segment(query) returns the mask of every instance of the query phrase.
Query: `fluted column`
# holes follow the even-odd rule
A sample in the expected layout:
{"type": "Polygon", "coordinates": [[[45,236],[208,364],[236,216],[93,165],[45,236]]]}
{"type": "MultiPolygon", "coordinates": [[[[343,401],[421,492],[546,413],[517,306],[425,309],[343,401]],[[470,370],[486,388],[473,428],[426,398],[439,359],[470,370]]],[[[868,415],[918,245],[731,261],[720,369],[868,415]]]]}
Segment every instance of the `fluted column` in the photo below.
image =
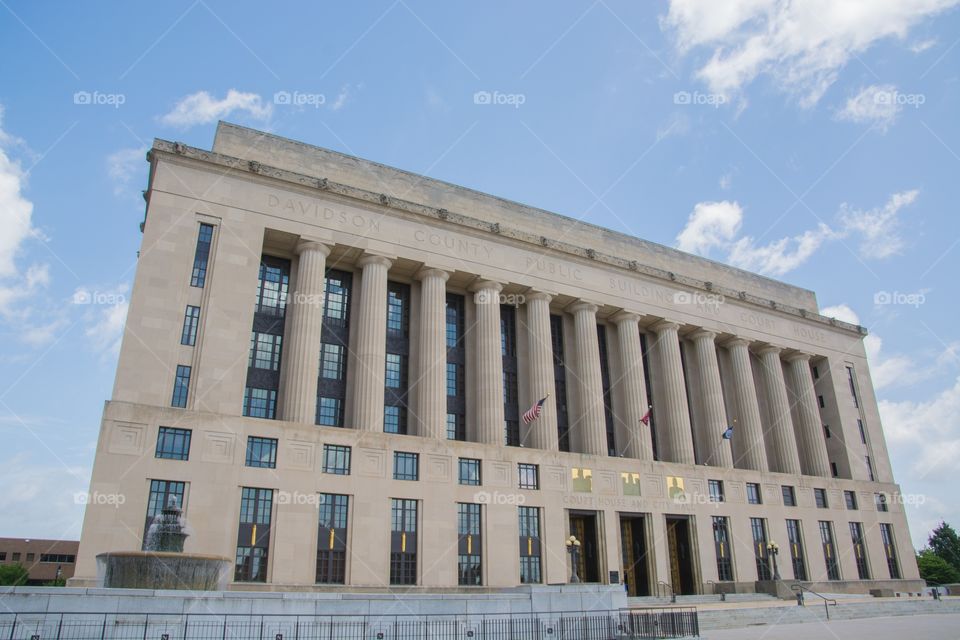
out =
{"type": "MultiPolygon", "coordinates": [[[[524,433],[521,442],[532,448],[556,451],[558,447],[558,435],[552,341],[549,306],[552,296],[542,292],[535,292],[525,295],[528,337],[531,403],[549,395],[544,405],[540,418],[529,425],[528,431],[524,433]]],[[[527,429],[522,424],[520,429],[527,429]]]]}
{"type": "Polygon", "coordinates": [[[791,387],[796,394],[795,405],[797,419],[796,430],[802,472],[807,475],[830,477],[831,473],[827,451],[809,363],[810,355],[803,353],[794,353],[786,358],[788,365],[788,375],[791,387]]]}
{"type": "Polygon", "coordinates": [[[657,351],[663,382],[663,401],[654,407],[657,416],[658,440],[662,448],[662,456],[668,461],[693,465],[695,460],[687,396],[680,350],[678,331],[679,324],[664,319],[651,327],[657,334],[657,351]]]}
{"type": "Polygon", "coordinates": [[[703,423],[696,433],[695,442],[698,458],[704,464],[714,466],[732,468],[733,462],[729,440],[723,439],[722,435],[728,425],[715,342],[716,333],[701,328],[691,336],[693,340],[697,357],[697,371],[703,408],[703,423]]]}
{"type": "Polygon", "coordinates": [[[473,285],[476,312],[477,350],[476,358],[477,380],[476,438],[480,443],[504,445],[504,415],[503,366],[501,344],[501,327],[499,297],[502,286],[499,282],[483,281],[473,285]]]}
{"type": "Polygon", "coordinates": [[[325,286],[325,263],[332,247],[314,241],[300,240],[295,249],[299,257],[296,290],[288,302],[288,322],[284,337],[284,383],[281,389],[280,403],[284,420],[302,423],[314,424],[316,420],[317,388],[319,371],[319,360],[325,286]]]}
{"type": "Polygon", "coordinates": [[[569,308],[574,317],[575,351],[577,362],[578,382],[581,416],[579,423],[581,438],[582,453],[601,456],[608,456],[608,449],[599,346],[596,318],[598,306],[587,302],[577,302],[569,308]]]}
{"type": "Polygon", "coordinates": [[[766,458],[762,424],[748,347],[750,342],[741,338],[735,338],[727,343],[733,366],[733,391],[736,401],[739,420],[734,426],[734,434],[732,440],[735,467],[764,471],[768,470],[766,458]]]}
{"type": "Polygon", "coordinates": [[[624,311],[613,317],[613,321],[617,326],[618,343],[621,369],[617,377],[624,401],[624,412],[623,419],[628,437],[622,445],[618,441],[618,448],[627,457],[645,460],[652,460],[652,451],[650,427],[641,423],[641,418],[646,414],[649,404],[646,391],[645,378],[638,323],[639,318],[636,314],[624,311]]]}
{"type": "Polygon", "coordinates": [[[418,418],[417,435],[440,439],[446,438],[446,322],[446,283],[450,274],[443,270],[427,268],[418,273],[421,284],[418,361],[419,365],[419,378],[416,385],[418,418]]]}
{"type": "Polygon", "coordinates": [[[357,263],[362,269],[361,285],[359,296],[355,346],[357,365],[356,369],[353,419],[355,428],[366,431],[383,431],[384,413],[386,330],[387,274],[392,261],[384,256],[366,255],[357,263]]]}
{"type": "Polygon", "coordinates": [[[800,474],[801,468],[790,408],[780,357],[780,348],[770,345],[763,348],[758,352],[762,365],[761,375],[770,416],[771,422],[764,435],[767,446],[767,453],[770,470],[783,473],[800,474]]]}

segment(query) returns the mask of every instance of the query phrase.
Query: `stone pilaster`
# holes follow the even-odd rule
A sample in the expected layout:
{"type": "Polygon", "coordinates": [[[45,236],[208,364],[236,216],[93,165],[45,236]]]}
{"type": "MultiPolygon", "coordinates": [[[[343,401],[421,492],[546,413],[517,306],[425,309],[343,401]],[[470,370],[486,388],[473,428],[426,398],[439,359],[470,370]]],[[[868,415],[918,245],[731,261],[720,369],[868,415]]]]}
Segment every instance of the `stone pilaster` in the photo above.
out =
{"type": "Polygon", "coordinates": [[[780,348],[773,346],[766,346],[758,352],[762,365],[761,375],[771,422],[764,435],[767,446],[768,463],[771,471],[794,474],[800,474],[801,468],[790,408],[780,357],[780,348]]]}
{"type": "Polygon", "coordinates": [[[548,293],[535,292],[525,295],[528,338],[531,403],[549,395],[544,405],[540,418],[527,427],[521,423],[522,436],[520,441],[529,447],[554,451],[558,450],[558,436],[554,370],[549,306],[552,298],[548,293]]]}
{"type": "Polygon", "coordinates": [[[668,461],[693,465],[695,460],[688,404],[680,348],[677,323],[663,319],[651,328],[657,333],[657,351],[663,382],[663,401],[654,404],[654,410],[657,419],[658,439],[661,449],[661,457],[668,461]]]}
{"type": "Polygon", "coordinates": [[[418,359],[419,363],[419,378],[416,384],[418,414],[416,435],[439,439],[446,438],[446,302],[446,283],[450,273],[438,269],[426,268],[417,273],[421,283],[418,359]]]}
{"type": "Polygon", "coordinates": [[[366,431],[383,431],[384,414],[387,283],[388,271],[392,263],[390,259],[377,255],[366,255],[357,263],[362,269],[356,328],[356,365],[353,419],[355,428],[366,431]]]}
{"type": "Polygon", "coordinates": [[[786,358],[788,365],[788,376],[791,387],[796,394],[795,407],[797,422],[795,431],[798,443],[798,450],[802,474],[825,477],[832,477],[826,445],[809,363],[810,355],[803,353],[794,353],[786,358]]]}
{"type": "Polygon", "coordinates": [[[620,370],[616,377],[618,381],[614,386],[619,388],[623,398],[624,414],[622,418],[627,436],[622,443],[618,442],[618,449],[624,456],[644,460],[653,460],[650,427],[641,423],[641,418],[647,413],[649,404],[646,391],[645,378],[638,323],[639,318],[636,314],[624,311],[613,317],[613,321],[617,326],[618,344],[620,355],[620,370]]]}
{"type": "Polygon", "coordinates": [[[731,357],[733,373],[733,393],[736,399],[738,419],[734,425],[734,432],[732,446],[735,467],[763,471],[768,471],[763,434],[762,423],[749,353],[749,341],[741,338],[736,338],[726,343],[731,357]]]}
{"type": "Polygon", "coordinates": [[[587,302],[577,302],[569,308],[574,317],[575,344],[581,417],[579,421],[580,440],[583,453],[601,456],[608,455],[606,427],[599,347],[596,318],[597,306],[587,302]]]}
{"type": "Polygon", "coordinates": [[[296,290],[288,301],[288,320],[284,338],[284,374],[280,397],[281,414],[284,420],[301,423],[315,424],[316,418],[317,390],[319,370],[319,360],[325,286],[325,263],[331,249],[328,245],[304,239],[297,244],[295,252],[299,255],[296,290]]]}
{"type": "Polygon", "coordinates": [[[695,435],[695,446],[700,462],[708,465],[729,468],[733,467],[733,462],[730,441],[723,439],[722,435],[728,425],[715,342],[716,333],[701,328],[691,336],[694,342],[697,359],[697,368],[703,412],[703,422],[695,435]]]}
{"type": "Polygon", "coordinates": [[[503,366],[501,344],[501,326],[499,298],[502,286],[499,282],[481,281],[473,286],[476,315],[476,328],[477,334],[476,345],[477,397],[476,410],[476,438],[480,443],[503,445],[505,432],[504,417],[503,366]]]}

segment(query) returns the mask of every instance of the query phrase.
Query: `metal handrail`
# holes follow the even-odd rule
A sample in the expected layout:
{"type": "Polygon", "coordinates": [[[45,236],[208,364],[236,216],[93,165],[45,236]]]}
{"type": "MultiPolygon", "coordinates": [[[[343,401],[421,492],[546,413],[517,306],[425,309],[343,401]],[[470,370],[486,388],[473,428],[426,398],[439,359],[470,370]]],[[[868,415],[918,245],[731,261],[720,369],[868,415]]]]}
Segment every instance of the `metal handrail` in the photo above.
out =
{"type": "MultiPolygon", "coordinates": [[[[713,580],[707,580],[706,583],[712,585],[711,590],[713,595],[718,595],[716,589],[719,583],[713,580]]],[[[722,592],[719,594],[721,597],[721,601],[724,602],[726,601],[726,592],[722,592]]]]}
{"type": "Polygon", "coordinates": [[[673,589],[671,584],[659,579],[657,589],[659,597],[660,593],[660,585],[666,586],[668,590],[669,589],[671,597],[671,603],[676,603],[676,594],[673,589]]]}
{"type": "Polygon", "coordinates": [[[803,596],[803,592],[808,592],[822,599],[824,603],[826,617],[829,621],[830,618],[828,605],[833,606],[839,606],[836,600],[825,596],[809,588],[797,583],[790,586],[790,589],[797,592],[798,606],[805,606],[803,596]]]}
{"type": "Polygon", "coordinates": [[[927,580],[925,580],[925,586],[934,588],[931,593],[934,600],[941,601],[941,596],[940,589],[944,587],[945,595],[949,595],[949,589],[944,586],[943,584],[927,580]]]}

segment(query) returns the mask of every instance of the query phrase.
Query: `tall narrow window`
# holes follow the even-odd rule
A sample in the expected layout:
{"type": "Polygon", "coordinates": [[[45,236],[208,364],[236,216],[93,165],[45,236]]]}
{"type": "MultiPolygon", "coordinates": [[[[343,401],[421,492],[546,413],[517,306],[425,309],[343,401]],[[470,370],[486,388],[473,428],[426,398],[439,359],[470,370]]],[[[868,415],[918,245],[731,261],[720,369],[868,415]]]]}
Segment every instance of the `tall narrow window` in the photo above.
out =
{"type": "Polygon", "coordinates": [[[714,536],[715,549],[717,562],[718,581],[733,581],[733,576],[732,562],[730,554],[729,529],[728,518],[724,516],[713,516],[712,521],[714,536]]]}
{"type": "Polygon", "coordinates": [[[263,255],[260,263],[257,285],[244,399],[243,415],[269,419],[275,418],[276,397],[280,386],[281,357],[285,324],[284,318],[289,284],[290,260],[263,255]]]}
{"type": "Polygon", "coordinates": [[[160,426],[158,432],[158,436],[155,454],[156,458],[179,460],[184,461],[188,460],[189,455],[192,431],[188,429],[175,428],[160,426]]]}
{"type": "Polygon", "coordinates": [[[519,525],[520,573],[520,584],[542,583],[541,556],[541,536],[540,513],[539,507],[518,506],[519,525]]]}
{"type": "Polygon", "coordinates": [[[746,486],[748,503],[756,505],[762,504],[761,489],[759,483],[746,482],[746,486]]]}
{"type": "Polygon", "coordinates": [[[177,365],[176,373],[171,403],[173,407],[185,408],[187,403],[191,372],[191,367],[186,365],[177,365]]]}
{"type": "MultiPolygon", "coordinates": [[[[647,374],[644,381],[648,402],[652,404],[652,392],[649,357],[647,335],[641,331],[640,336],[642,359],[644,370],[647,374]]],[[[650,436],[653,458],[655,460],[659,460],[659,452],[655,424],[655,417],[651,411],[649,418],[648,425],[641,427],[648,429],[650,436]]]]}
{"type": "Polygon", "coordinates": [[[343,427],[346,392],[347,356],[349,341],[349,319],[352,285],[352,274],[334,269],[326,271],[324,309],[321,333],[321,344],[319,374],[317,390],[317,407],[316,424],[324,426],[343,427]]]}
{"type": "Polygon", "coordinates": [[[801,581],[807,581],[807,576],[800,521],[795,519],[787,519],[786,523],[792,568],[793,567],[794,579],[801,581]]]}
{"type": "Polygon", "coordinates": [[[322,493],[319,496],[319,507],[316,570],[316,584],[344,584],[346,563],[348,508],[350,498],[346,495],[322,493]]]}
{"type": "Polygon", "coordinates": [[[836,550],[833,535],[832,523],[828,521],[820,521],[819,526],[821,539],[827,571],[827,576],[829,580],[841,580],[839,564],[836,554],[836,550]]]}
{"type": "Polygon", "coordinates": [[[708,488],[710,501],[715,503],[724,502],[725,498],[723,486],[723,482],[719,480],[708,480],[708,488]]]}
{"type": "Polygon", "coordinates": [[[204,223],[200,223],[198,236],[191,278],[191,286],[200,288],[204,287],[207,272],[213,232],[213,225],[204,223]]]}
{"type": "Polygon", "coordinates": [[[464,390],[466,358],[465,338],[464,296],[447,292],[446,297],[446,353],[448,393],[446,398],[447,418],[447,438],[451,440],[466,440],[466,403],[464,390]]]}
{"type": "Polygon", "coordinates": [[[822,488],[814,488],[815,502],[817,508],[824,509],[828,508],[828,500],[826,490],[822,488]]]}
{"type": "Polygon", "coordinates": [[[901,579],[901,575],[898,562],[892,525],[888,523],[880,523],[880,530],[886,558],[890,579],[896,580],[901,579]]]}
{"type": "Polygon", "coordinates": [[[409,321],[410,285],[388,281],[387,305],[386,357],[385,366],[385,409],[383,430],[388,433],[407,434],[408,388],[409,321]]]}
{"type": "Polygon", "coordinates": [[[482,586],[481,505],[474,503],[458,503],[458,585],[482,586]]]}
{"type": "Polygon", "coordinates": [[[758,580],[772,580],[767,554],[767,532],[765,519],[761,518],[750,518],[758,580]]]}
{"type": "Polygon", "coordinates": [[[860,580],[866,580],[870,579],[870,574],[868,564],[864,537],[862,523],[858,522],[850,522],[849,524],[854,555],[860,580]]]}
{"type": "Polygon", "coordinates": [[[416,500],[393,498],[391,502],[391,526],[390,585],[415,585],[417,581],[417,517],[418,505],[416,500]]]}
{"type": "Polygon", "coordinates": [[[877,493],[875,496],[875,502],[876,508],[878,512],[888,512],[889,510],[887,498],[885,494],[881,493],[877,493]]]}
{"type": "Polygon", "coordinates": [[[269,543],[271,527],[273,489],[242,487],[234,580],[238,582],[266,582],[269,543]]]}
{"type": "Polygon", "coordinates": [[[849,385],[853,403],[856,408],[859,408],[859,402],[856,382],[855,375],[853,367],[846,367],[848,378],[849,385]]]}
{"type": "Polygon", "coordinates": [[[612,406],[610,369],[608,355],[606,325],[597,324],[597,329],[601,375],[601,382],[603,393],[603,399],[608,455],[617,456],[615,433],[615,426],[612,406]]]}
{"type": "Polygon", "coordinates": [[[788,485],[782,485],[782,492],[783,502],[784,506],[793,507],[797,506],[796,500],[795,487],[788,485]]]}
{"type": "Polygon", "coordinates": [[[865,456],[865,467],[867,471],[869,481],[875,481],[875,476],[872,462],[870,456],[865,456]]]}
{"type": "Polygon", "coordinates": [[[196,342],[200,313],[200,307],[187,304],[185,312],[182,330],[181,341],[181,345],[194,346],[196,342]]]}
{"type": "Polygon", "coordinates": [[[508,446],[520,446],[519,422],[517,348],[516,335],[516,307],[509,305],[500,305],[504,406],[504,443],[508,446]]]}
{"type": "Polygon", "coordinates": [[[156,516],[160,515],[162,509],[170,504],[172,497],[180,508],[184,508],[185,483],[181,481],[159,480],[151,480],[148,498],[148,502],[143,533],[142,548],[146,548],[151,531],[151,526],[156,516]]]}
{"type": "Polygon", "coordinates": [[[563,328],[563,317],[559,315],[551,315],[550,320],[556,399],[559,450],[570,452],[569,422],[568,415],[566,381],[566,369],[564,353],[563,328]]]}
{"type": "Polygon", "coordinates": [[[268,256],[263,256],[260,265],[255,304],[255,313],[278,317],[284,316],[287,303],[289,284],[289,261],[268,256]]]}
{"type": "Polygon", "coordinates": [[[858,418],[857,420],[858,428],[859,433],[862,444],[867,444],[866,437],[865,428],[863,422],[863,420],[858,418]]]}
{"type": "Polygon", "coordinates": [[[844,496],[847,510],[858,510],[858,506],[856,492],[851,490],[844,490],[844,496]]]}

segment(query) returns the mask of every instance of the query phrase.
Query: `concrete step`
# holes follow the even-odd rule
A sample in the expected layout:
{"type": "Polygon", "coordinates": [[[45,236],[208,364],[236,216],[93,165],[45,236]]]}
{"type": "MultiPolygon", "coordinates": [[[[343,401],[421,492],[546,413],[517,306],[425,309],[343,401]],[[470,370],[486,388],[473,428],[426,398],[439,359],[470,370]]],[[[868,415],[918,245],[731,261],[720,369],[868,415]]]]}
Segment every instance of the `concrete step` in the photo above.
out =
{"type": "Polygon", "coordinates": [[[635,607],[668,606],[672,604],[683,606],[702,604],[710,604],[726,602],[775,602],[780,600],[771,595],[759,593],[738,593],[734,594],[727,594],[725,598],[719,594],[678,595],[674,603],[669,596],[661,597],[653,596],[628,598],[628,606],[635,607]]]}

